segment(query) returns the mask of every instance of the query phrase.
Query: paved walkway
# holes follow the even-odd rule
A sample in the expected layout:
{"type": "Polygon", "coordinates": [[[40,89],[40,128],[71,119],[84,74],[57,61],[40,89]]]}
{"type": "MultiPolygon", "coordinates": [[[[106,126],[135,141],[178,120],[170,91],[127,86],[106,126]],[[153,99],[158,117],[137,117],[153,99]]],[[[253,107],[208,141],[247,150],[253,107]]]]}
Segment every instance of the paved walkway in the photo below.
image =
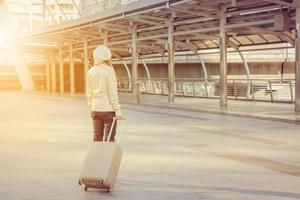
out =
{"type": "Polygon", "coordinates": [[[67,98],[55,96],[31,95],[25,95],[21,93],[1,93],[0,95],[0,143],[1,147],[0,156],[0,200],[7,200],[157,200],[229,200],[236,199],[251,200],[255,199],[268,200],[291,200],[300,199],[300,142],[299,125],[262,120],[169,109],[131,105],[123,105],[123,112],[128,118],[127,124],[121,143],[124,153],[117,185],[110,194],[95,190],[84,192],[83,188],[77,185],[79,171],[88,146],[92,138],[92,127],[84,98],[67,98]]]}
{"type": "MultiPolygon", "coordinates": [[[[175,97],[175,104],[168,104],[168,96],[150,95],[143,94],[141,97],[141,104],[146,105],[151,105],[163,107],[168,107],[187,110],[194,111],[223,114],[235,116],[241,116],[281,121],[288,122],[300,123],[300,113],[296,113],[294,110],[294,104],[282,103],[259,102],[245,101],[228,100],[228,107],[225,109],[221,109],[219,105],[219,99],[191,98],[193,97],[175,97]]],[[[121,100],[125,103],[133,103],[130,93],[120,93],[121,100]]]]}

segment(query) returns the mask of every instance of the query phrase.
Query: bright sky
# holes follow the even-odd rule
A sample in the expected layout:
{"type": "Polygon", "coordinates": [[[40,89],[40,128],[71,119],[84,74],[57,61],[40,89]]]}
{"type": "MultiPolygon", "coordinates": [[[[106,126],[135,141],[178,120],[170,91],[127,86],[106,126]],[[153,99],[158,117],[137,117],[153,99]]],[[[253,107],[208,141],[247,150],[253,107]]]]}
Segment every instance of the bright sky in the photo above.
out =
{"type": "Polygon", "coordinates": [[[0,47],[6,46],[7,42],[7,40],[12,36],[8,33],[10,33],[12,29],[12,25],[9,17],[9,13],[7,8],[6,1],[2,1],[0,0],[0,34],[0,47]]]}
{"type": "Polygon", "coordinates": [[[7,44],[7,40],[9,39],[9,35],[7,33],[3,32],[0,31],[0,48],[3,47],[5,47],[7,44]]]}

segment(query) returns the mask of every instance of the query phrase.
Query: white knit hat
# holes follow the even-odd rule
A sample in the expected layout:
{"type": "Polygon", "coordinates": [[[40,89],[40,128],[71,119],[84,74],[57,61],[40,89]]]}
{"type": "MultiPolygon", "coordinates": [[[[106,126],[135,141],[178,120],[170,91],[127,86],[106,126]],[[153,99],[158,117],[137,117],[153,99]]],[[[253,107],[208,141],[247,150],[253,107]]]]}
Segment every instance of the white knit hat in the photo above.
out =
{"type": "Polygon", "coordinates": [[[93,53],[94,61],[103,61],[110,60],[112,56],[110,49],[106,46],[104,45],[100,45],[94,49],[93,53]]]}

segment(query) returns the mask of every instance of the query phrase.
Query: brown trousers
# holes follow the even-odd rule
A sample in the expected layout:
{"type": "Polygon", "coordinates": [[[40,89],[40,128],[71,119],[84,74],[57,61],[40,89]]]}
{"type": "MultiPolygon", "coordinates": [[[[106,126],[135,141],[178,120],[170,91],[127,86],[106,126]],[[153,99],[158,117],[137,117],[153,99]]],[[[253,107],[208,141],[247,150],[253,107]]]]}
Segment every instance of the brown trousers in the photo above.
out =
{"type": "MultiPolygon", "coordinates": [[[[115,112],[97,112],[93,111],[92,114],[93,123],[94,133],[94,141],[103,141],[104,135],[105,137],[105,142],[108,138],[109,132],[111,128],[113,123],[113,119],[115,116],[115,112]]],[[[117,121],[116,121],[112,130],[112,133],[110,138],[110,142],[114,142],[115,140],[116,131],[117,125],[117,121]]]]}

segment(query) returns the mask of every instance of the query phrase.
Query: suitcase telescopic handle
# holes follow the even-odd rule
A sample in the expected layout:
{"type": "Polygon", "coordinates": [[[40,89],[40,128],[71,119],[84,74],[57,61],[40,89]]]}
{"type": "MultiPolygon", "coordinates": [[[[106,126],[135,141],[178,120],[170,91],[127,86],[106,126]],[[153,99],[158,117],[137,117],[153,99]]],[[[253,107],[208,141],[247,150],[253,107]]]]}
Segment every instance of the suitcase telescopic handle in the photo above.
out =
{"type": "MultiPolygon", "coordinates": [[[[105,141],[105,134],[103,134],[103,140],[104,142],[109,142],[112,134],[113,129],[117,120],[116,116],[115,118],[114,116],[113,120],[109,133],[107,140],[105,141]]],[[[123,116],[120,120],[119,118],[119,122],[121,119],[123,122],[122,126],[120,127],[120,131],[117,138],[116,143],[119,143],[120,139],[120,135],[122,134],[125,123],[126,120],[128,120],[124,117],[123,116]]]]}

